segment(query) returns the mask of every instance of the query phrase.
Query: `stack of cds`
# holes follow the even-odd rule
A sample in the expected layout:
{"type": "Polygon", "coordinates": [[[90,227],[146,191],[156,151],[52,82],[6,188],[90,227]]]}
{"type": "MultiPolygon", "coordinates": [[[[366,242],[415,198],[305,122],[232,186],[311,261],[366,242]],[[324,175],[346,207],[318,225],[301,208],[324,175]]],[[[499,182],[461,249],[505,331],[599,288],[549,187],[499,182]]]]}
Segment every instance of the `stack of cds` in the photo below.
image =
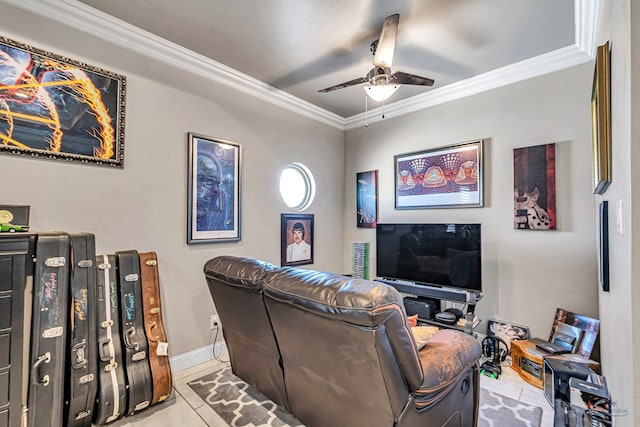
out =
{"type": "Polygon", "coordinates": [[[352,274],[354,278],[358,278],[369,279],[369,264],[370,242],[354,242],[352,248],[352,274]]]}

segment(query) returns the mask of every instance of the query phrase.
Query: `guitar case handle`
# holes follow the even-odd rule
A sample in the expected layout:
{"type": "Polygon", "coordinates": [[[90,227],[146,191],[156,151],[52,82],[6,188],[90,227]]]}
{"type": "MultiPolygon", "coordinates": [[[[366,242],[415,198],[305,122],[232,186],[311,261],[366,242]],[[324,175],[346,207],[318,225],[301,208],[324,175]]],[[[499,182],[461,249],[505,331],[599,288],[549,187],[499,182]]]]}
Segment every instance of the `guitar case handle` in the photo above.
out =
{"type": "Polygon", "coordinates": [[[134,350],[137,351],[139,350],[139,341],[138,343],[135,327],[132,326],[132,327],[126,330],[124,334],[124,339],[125,345],[129,348],[134,350]]]}
{"type": "Polygon", "coordinates": [[[80,342],[79,342],[72,346],[71,351],[71,364],[73,369],[78,369],[86,367],[88,365],[88,361],[85,356],[86,341],[84,339],[80,342]]]}
{"type": "Polygon", "coordinates": [[[32,368],[32,373],[33,383],[36,385],[41,385],[46,387],[50,381],[49,375],[45,375],[41,377],[40,366],[44,363],[48,364],[51,360],[51,355],[48,351],[45,354],[38,357],[32,368]]]}

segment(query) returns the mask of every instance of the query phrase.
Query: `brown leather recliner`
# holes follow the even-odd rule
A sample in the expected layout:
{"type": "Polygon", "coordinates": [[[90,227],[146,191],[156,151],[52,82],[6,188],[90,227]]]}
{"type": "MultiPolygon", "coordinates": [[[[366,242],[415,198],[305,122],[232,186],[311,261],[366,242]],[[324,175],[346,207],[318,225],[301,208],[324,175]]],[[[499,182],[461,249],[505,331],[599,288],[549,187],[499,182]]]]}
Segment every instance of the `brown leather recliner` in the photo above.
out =
{"type": "MultiPolygon", "coordinates": [[[[401,296],[395,289],[383,283],[346,277],[317,271],[269,266],[262,280],[263,301],[268,313],[266,320],[257,306],[250,310],[261,313],[259,318],[250,314],[243,320],[255,327],[257,322],[270,321],[280,358],[280,364],[276,365],[272,358],[252,364],[253,371],[270,370],[275,366],[282,370],[287,409],[306,426],[379,426],[426,427],[430,426],[465,427],[477,425],[479,389],[478,360],[481,354],[481,345],[470,336],[454,330],[440,330],[419,352],[409,328],[401,296]]],[[[225,339],[236,335],[232,330],[236,324],[225,320],[242,306],[243,301],[237,298],[218,299],[220,285],[244,281],[235,276],[248,261],[227,257],[210,261],[204,269],[225,329],[225,339]],[[232,314],[223,317],[222,310],[232,314]]],[[[253,357],[254,343],[243,340],[226,343],[230,350],[233,346],[232,366],[238,359],[238,352],[245,352],[245,359],[253,357]]],[[[256,279],[259,275],[256,270],[250,277],[256,279]]],[[[254,385],[260,392],[267,393],[258,385],[254,385]]]]}
{"type": "Polygon", "coordinates": [[[208,261],[204,267],[204,273],[222,325],[224,338],[230,359],[233,373],[250,385],[281,406],[288,408],[279,352],[263,299],[262,288],[262,281],[266,273],[278,267],[255,259],[221,256],[208,261]]]}

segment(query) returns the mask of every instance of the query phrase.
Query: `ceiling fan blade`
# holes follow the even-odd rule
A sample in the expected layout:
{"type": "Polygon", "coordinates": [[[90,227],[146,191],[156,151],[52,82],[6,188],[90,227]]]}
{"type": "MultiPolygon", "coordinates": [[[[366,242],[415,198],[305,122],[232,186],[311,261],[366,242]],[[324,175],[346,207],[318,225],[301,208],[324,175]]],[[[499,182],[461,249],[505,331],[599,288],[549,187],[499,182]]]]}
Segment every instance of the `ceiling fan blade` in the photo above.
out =
{"type": "Polygon", "coordinates": [[[383,26],[374,57],[373,64],[377,67],[390,68],[392,64],[394,53],[399,20],[399,14],[394,14],[385,18],[383,26]]]}
{"type": "Polygon", "coordinates": [[[396,72],[392,74],[390,79],[390,83],[400,84],[417,85],[431,86],[434,84],[434,80],[429,78],[419,76],[407,73],[401,72],[396,72]]]}
{"type": "Polygon", "coordinates": [[[322,89],[318,91],[324,93],[336,90],[345,88],[351,86],[363,83],[368,82],[368,79],[364,77],[361,77],[356,79],[352,80],[336,85],[322,89]]]}

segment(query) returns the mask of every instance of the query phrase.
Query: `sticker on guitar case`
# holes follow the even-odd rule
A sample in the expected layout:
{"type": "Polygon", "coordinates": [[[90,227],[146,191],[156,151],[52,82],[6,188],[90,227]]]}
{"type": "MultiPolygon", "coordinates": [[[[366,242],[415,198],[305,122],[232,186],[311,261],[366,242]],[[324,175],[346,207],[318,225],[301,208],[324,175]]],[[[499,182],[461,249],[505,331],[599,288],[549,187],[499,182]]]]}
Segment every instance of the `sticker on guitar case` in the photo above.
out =
{"type": "Polygon", "coordinates": [[[166,342],[158,342],[156,353],[159,356],[168,356],[168,343],[166,342]]]}

